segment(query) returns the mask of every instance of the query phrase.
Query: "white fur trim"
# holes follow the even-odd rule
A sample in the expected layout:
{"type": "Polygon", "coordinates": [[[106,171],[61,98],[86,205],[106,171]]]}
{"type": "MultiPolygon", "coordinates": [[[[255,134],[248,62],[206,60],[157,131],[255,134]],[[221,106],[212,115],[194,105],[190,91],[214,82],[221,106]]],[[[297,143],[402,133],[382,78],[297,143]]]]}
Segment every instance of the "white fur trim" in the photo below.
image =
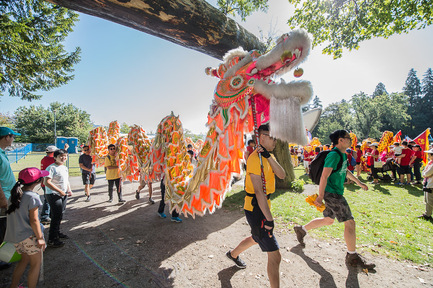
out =
{"type": "Polygon", "coordinates": [[[292,81],[288,83],[275,84],[273,85],[266,82],[262,80],[256,80],[254,87],[254,91],[264,96],[269,99],[276,98],[280,99],[295,98],[299,99],[300,106],[306,105],[310,100],[313,94],[313,89],[311,83],[308,81],[303,80],[299,81],[292,81]]]}
{"type": "Polygon", "coordinates": [[[295,143],[301,145],[306,145],[307,141],[306,134],[304,128],[302,115],[301,110],[301,106],[298,98],[279,99],[275,97],[271,97],[270,104],[270,132],[271,136],[280,139],[289,143],[295,143]]]}

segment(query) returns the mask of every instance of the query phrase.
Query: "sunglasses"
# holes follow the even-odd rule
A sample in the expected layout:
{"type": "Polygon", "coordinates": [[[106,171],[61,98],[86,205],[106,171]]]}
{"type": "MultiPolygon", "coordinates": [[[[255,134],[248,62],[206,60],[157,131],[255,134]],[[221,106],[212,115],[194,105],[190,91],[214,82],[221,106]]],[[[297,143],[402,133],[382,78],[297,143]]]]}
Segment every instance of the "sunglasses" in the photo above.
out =
{"type": "Polygon", "coordinates": [[[82,151],[86,151],[84,152],[89,151],[89,149],[85,149],[82,151]]]}
{"type": "Polygon", "coordinates": [[[115,150],[117,148],[109,148],[109,150],[115,150]]]}

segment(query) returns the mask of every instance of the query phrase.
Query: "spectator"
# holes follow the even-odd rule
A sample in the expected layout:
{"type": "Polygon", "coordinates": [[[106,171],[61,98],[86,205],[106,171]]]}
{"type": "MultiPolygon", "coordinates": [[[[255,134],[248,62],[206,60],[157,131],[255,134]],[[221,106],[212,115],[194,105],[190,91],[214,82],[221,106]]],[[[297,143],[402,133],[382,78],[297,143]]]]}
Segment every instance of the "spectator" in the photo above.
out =
{"type": "Polygon", "coordinates": [[[35,187],[41,184],[44,176],[48,176],[48,171],[42,171],[36,168],[26,168],[19,172],[18,180],[11,191],[11,195],[9,202],[7,222],[8,222],[5,240],[10,243],[14,243],[17,252],[21,255],[21,259],[17,265],[13,273],[11,287],[18,287],[20,279],[28,264],[30,264],[30,268],[28,272],[28,287],[35,288],[37,284],[42,260],[42,253],[45,249],[45,242],[42,227],[39,221],[38,210],[42,203],[38,194],[34,191],[35,187]]]}
{"type": "Polygon", "coordinates": [[[361,149],[361,145],[359,144],[358,143],[355,147],[356,158],[356,165],[355,169],[356,171],[356,175],[359,179],[362,169],[362,156],[363,154],[361,149]]]}
{"type": "Polygon", "coordinates": [[[251,139],[249,141],[248,139],[245,155],[245,160],[246,162],[249,156],[254,150],[255,145],[255,141],[251,139]]]}
{"type": "Polygon", "coordinates": [[[50,173],[45,178],[46,194],[51,210],[51,220],[48,241],[48,247],[58,248],[64,246],[64,242],[59,239],[68,239],[68,236],[60,232],[60,226],[66,207],[68,197],[72,196],[69,180],[69,175],[68,168],[64,165],[67,160],[68,155],[66,151],[62,149],[55,151],[53,155],[56,162],[48,166],[46,170],[50,173]]]}
{"type": "Polygon", "coordinates": [[[428,162],[422,173],[423,178],[424,176],[423,187],[424,195],[424,199],[426,206],[425,211],[422,215],[417,217],[425,220],[432,221],[433,221],[432,215],[433,207],[433,154],[433,150],[431,147],[430,150],[426,151],[428,159],[428,162]]]}
{"type": "Polygon", "coordinates": [[[373,179],[374,180],[370,183],[373,184],[378,184],[378,176],[377,172],[379,170],[375,167],[374,166],[374,162],[379,161],[380,161],[379,157],[379,153],[377,149],[378,145],[378,143],[373,143],[371,144],[370,145],[371,151],[366,154],[369,158],[368,164],[371,170],[373,179]]]}
{"type": "MultiPolygon", "coordinates": [[[[6,212],[8,205],[8,200],[10,196],[11,190],[16,183],[15,178],[5,151],[7,147],[11,146],[14,140],[15,136],[20,136],[20,134],[7,127],[0,127],[0,243],[2,243],[6,232],[7,225],[6,212]]],[[[0,270],[6,269],[10,267],[10,264],[0,261],[0,270]]]]}
{"type": "MultiPolygon", "coordinates": [[[[44,199],[40,215],[41,223],[45,225],[50,224],[51,220],[50,215],[50,207],[47,199],[45,190],[46,190],[43,182],[42,180],[41,187],[44,192],[44,199]]],[[[41,170],[46,170],[46,168],[55,162],[55,160],[53,156],[54,151],[55,151],[59,148],[55,147],[57,146],[51,145],[46,148],[46,155],[41,161],[41,170]]]]}
{"type": "Polygon", "coordinates": [[[399,142],[394,142],[393,145],[394,145],[393,149],[395,158],[396,160],[396,164],[399,165],[400,165],[401,159],[397,156],[400,156],[402,153],[403,148],[401,147],[399,142]]]}
{"type": "Polygon", "coordinates": [[[311,146],[308,146],[304,148],[304,158],[303,162],[305,170],[305,175],[308,175],[309,173],[309,168],[310,164],[314,157],[314,151],[313,151],[311,146]]]}
{"type": "Polygon", "coordinates": [[[92,160],[92,158],[90,155],[90,147],[86,145],[84,146],[83,147],[83,153],[79,158],[79,165],[81,169],[83,185],[84,185],[84,190],[85,194],[87,197],[85,201],[85,202],[89,202],[91,199],[90,195],[90,191],[92,188],[95,182],[96,177],[95,164],[92,160]]]}
{"type": "Polygon", "coordinates": [[[122,198],[122,183],[119,168],[117,164],[116,157],[116,147],[113,143],[108,146],[109,153],[105,159],[105,167],[107,168],[106,173],[106,178],[108,181],[108,190],[109,198],[108,202],[113,202],[113,188],[115,184],[118,197],[118,202],[121,203],[127,202],[122,198]]]}
{"type": "Polygon", "coordinates": [[[422,165],[423,157],[423,153],[421,150],[421,146],[417,144],[416,144],[414,145],[413,146],[413,155],[411,160],[410,165],[413,165],[413,170],[414,176],[416,181],[415,181],[410,184],[422,184],[421,179],[421,174],[420,170],[422,165]]]}
{"type": "Polygon", "coordinates": [[[396,157],[401,159],[400,166],[398,170],[398,171],[400,175],[400,181],[396,183],[398,184],[396,185],[409,185],[411,181],[411,178],[410,173],[411,173],[409,164],[412,158],[413,152],[408,146],[408,142],[403,140],[402,145],[402,153],[401,155],[396,157]],[[406,176],[406,182],[404,181],[405,179],[405,174],[406,176]]]}

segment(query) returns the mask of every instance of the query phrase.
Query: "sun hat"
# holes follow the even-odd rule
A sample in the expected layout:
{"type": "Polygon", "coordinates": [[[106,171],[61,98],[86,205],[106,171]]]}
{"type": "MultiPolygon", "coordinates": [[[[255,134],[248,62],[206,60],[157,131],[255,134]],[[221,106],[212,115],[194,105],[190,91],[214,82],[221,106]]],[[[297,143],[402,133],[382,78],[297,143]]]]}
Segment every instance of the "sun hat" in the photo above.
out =
{"type": "Polygon", "coordinates": [[[378,143],[373,143],[368,146],[373,146],[378,147],[378,143]]]}
{"type": "Polygon", "coordinates": [[[13,130],[8,127],[0,127],[0,137],[3,136],[10,135],[14,135],[19,136],[22,134],[13,131],[13,130]]]}
{"type": "Polygon", "coordinates": [[[433,154],[433,148],[430,149],[426,151],[423,152],[426,153],[433,154]]]}
{"type": "Polygon", "coordinates": [[[57,146],[51,145],[46,148],[46,152],[50,153],[55,151],[59,149],[56,147],[57,146]]]}
{"type": "Polygon", "coordinates": [[[29,184],[34,182],[40,178],[45,177],[49,175],[49,172],[45,170],[38,170],[40,169],[33,167],[29,167],[31,168],[26,168],[20,171],[18,177],[18,179],[22,180],[23,183],[21,184],[29,184]]]}

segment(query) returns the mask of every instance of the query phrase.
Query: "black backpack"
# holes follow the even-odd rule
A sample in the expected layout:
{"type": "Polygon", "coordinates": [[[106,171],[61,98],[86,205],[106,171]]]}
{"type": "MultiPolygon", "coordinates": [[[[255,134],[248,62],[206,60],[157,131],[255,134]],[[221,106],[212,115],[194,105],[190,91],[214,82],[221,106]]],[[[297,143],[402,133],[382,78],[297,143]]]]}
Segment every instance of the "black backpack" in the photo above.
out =
{"type": "Polygon", "coordinates": [[[337,149],[333,150],[329,150],[320,152],[312,161],[310,164],[309,171],[309,176],[312,181],[316,184],[319,185],[321,176],[323,171],[325,159],[326,159],[327,155],[333,151],[336,151],[340,156],[340,160],[337,165],[337,169],[333,170],[331,174],[338,171],[342,168],[343,160],[343,156],[341,152],[337,149]]]}

